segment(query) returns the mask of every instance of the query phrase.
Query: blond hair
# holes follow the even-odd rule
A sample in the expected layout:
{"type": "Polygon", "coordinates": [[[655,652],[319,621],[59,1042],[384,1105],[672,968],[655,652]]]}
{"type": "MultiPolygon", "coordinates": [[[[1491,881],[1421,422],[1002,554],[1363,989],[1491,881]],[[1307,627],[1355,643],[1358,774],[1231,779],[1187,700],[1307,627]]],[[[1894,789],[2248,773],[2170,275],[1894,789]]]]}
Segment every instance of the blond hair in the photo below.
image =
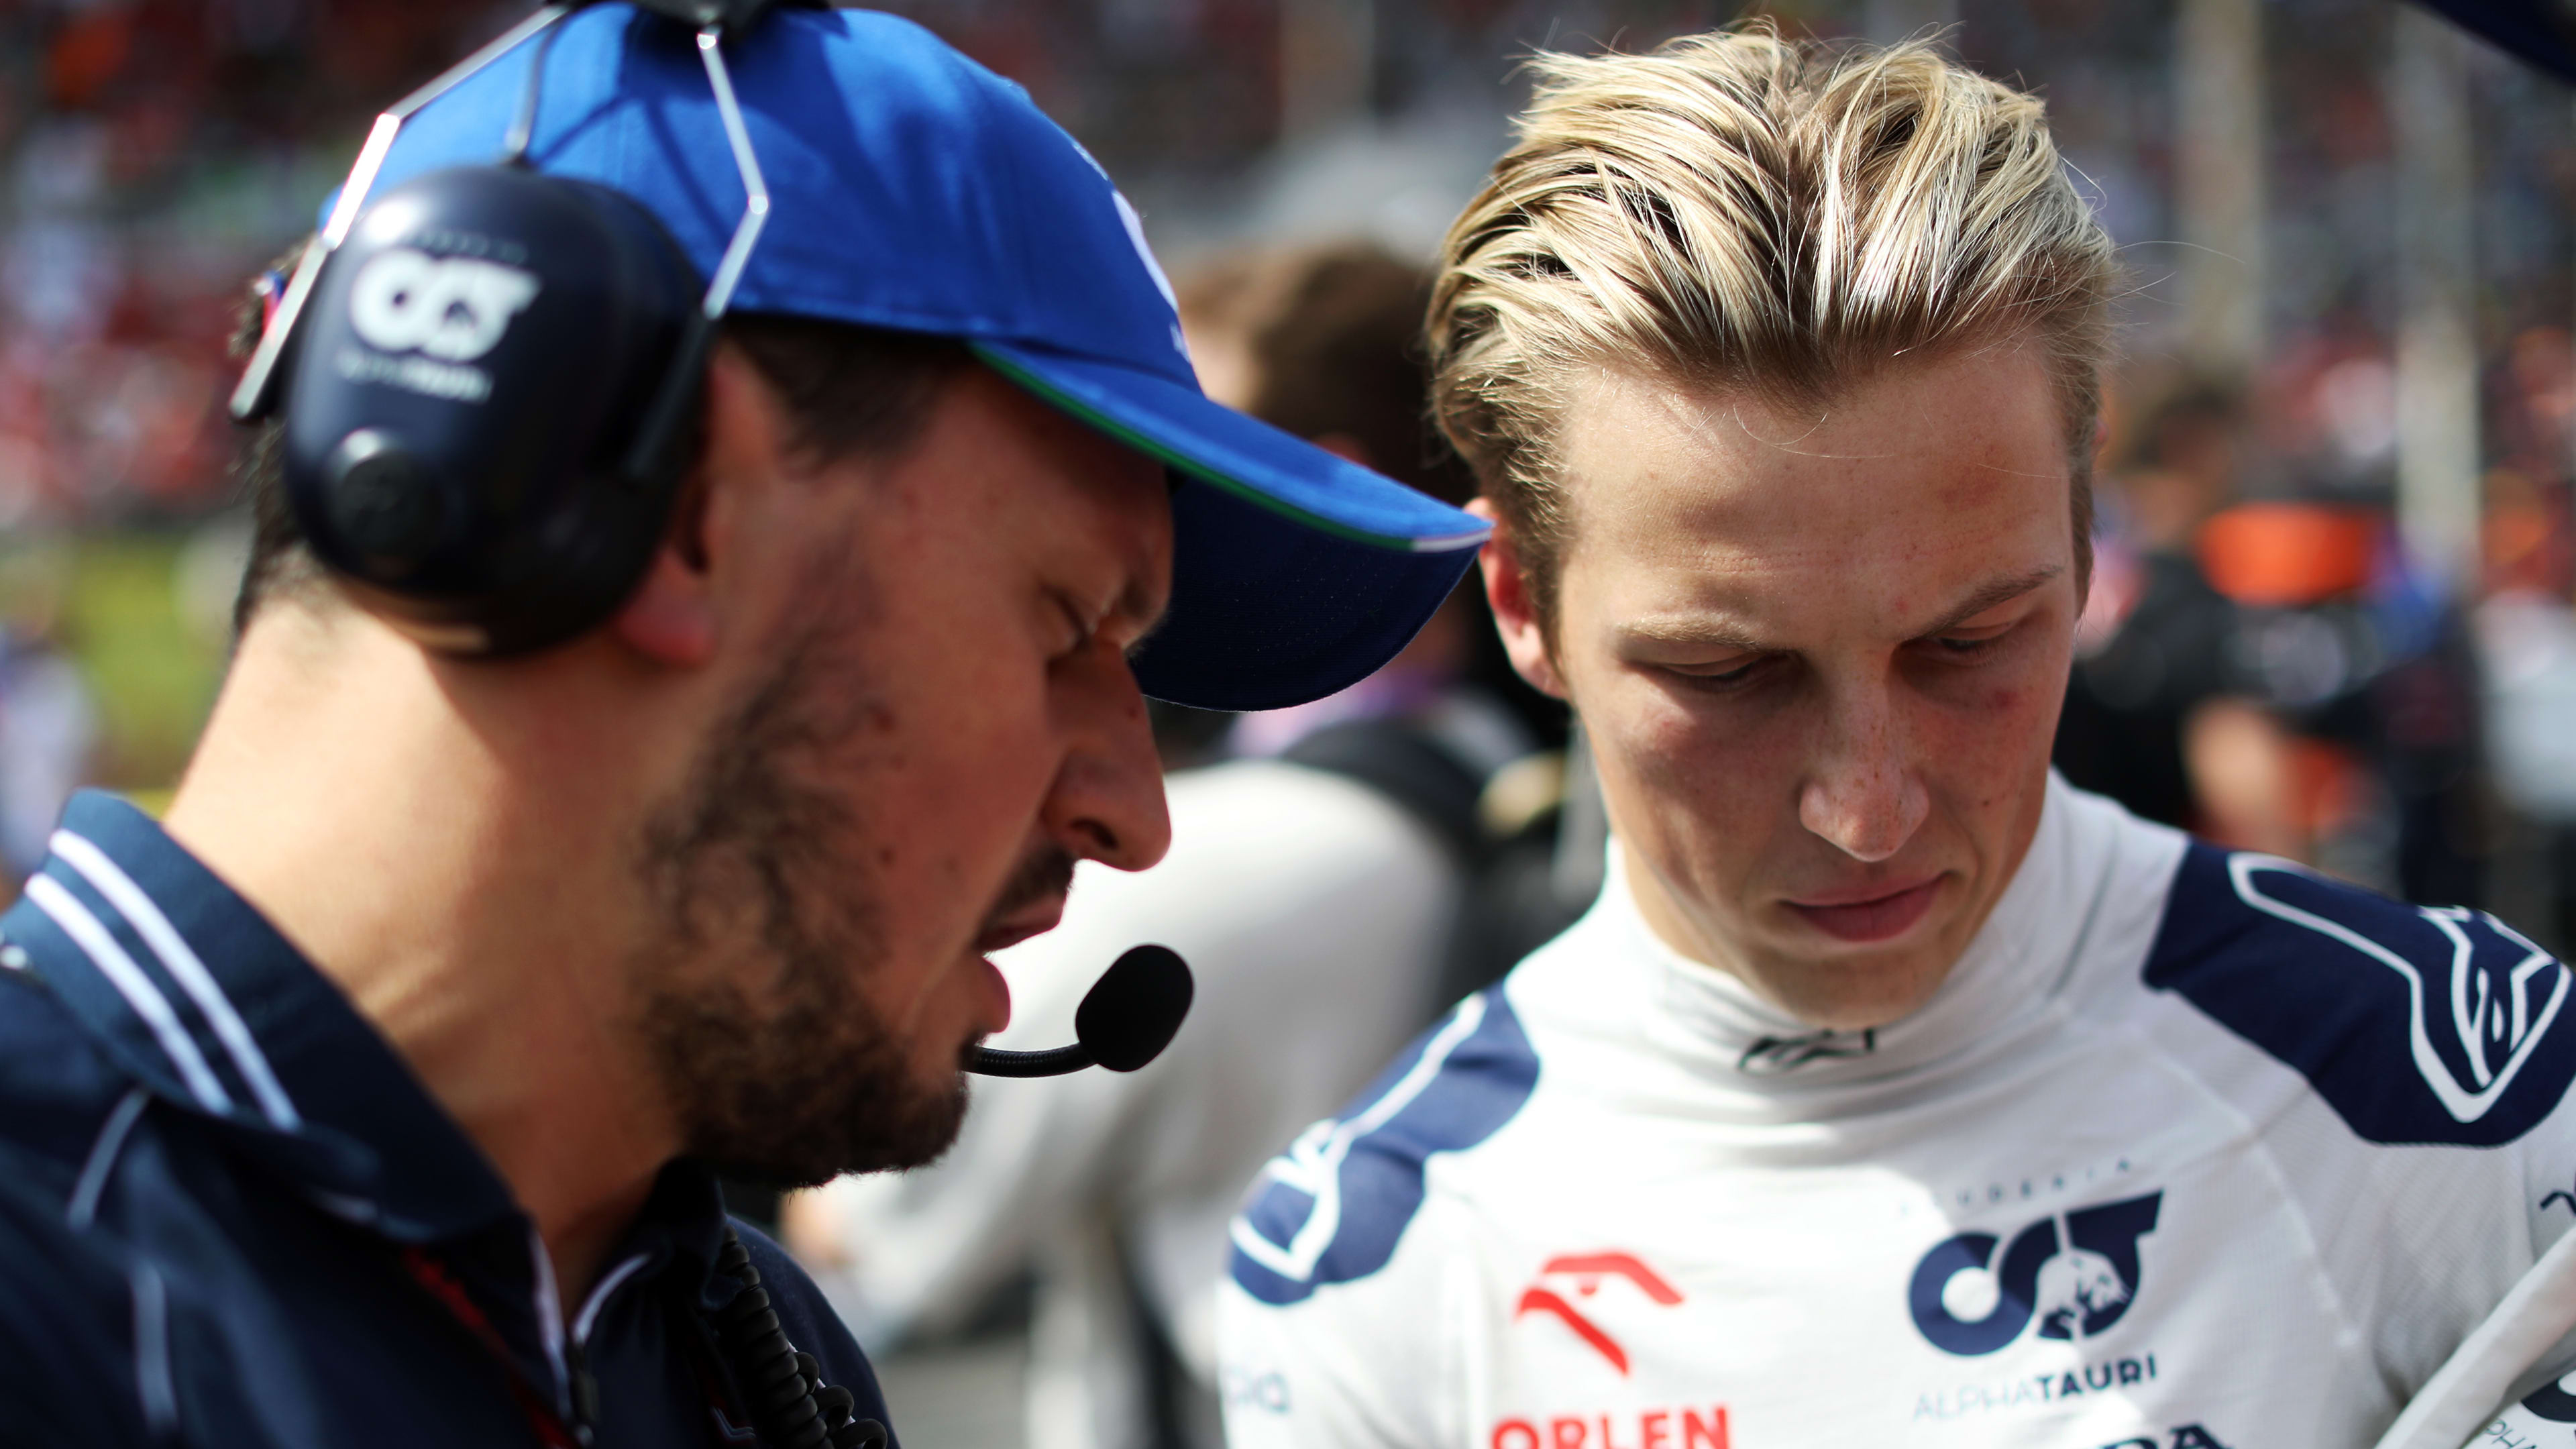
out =
{"type": "Polygon", "coordinates": [[[2071,468],[2079,576],[2090,569],[2091,455],[2115,266],[2110,241],[2062,170],[2038,99],[1965,70],[1922,42],[1880,48],[1786,39],[1762,23],[1678,39],[1646,55],[1542,55],[1532,63],[1539,85],[1516,141],[1446,237],[1428,318],[1435,416],[1511,529],[1542,621],[1549,621],[1568,513],[1550,448],[1579,375],[1602,366],[1644,370],[1683,387],[1753,391],[1785,403],[1819,403],[1895,360],[2026,339],[2045,346],[2060,402],[2071,468]]]}

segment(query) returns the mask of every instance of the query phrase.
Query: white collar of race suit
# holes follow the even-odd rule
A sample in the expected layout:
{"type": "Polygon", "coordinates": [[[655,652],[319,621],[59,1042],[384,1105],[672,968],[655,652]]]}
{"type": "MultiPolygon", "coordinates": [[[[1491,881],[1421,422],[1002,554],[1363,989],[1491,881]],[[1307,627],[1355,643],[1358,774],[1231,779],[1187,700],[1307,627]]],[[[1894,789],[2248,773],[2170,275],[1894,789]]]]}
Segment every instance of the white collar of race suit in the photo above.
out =
{"type": "Polygon", "coordinates": [[[1742,1094],[1756,1117],[1832,1115],[1837,1097],[1855,1111],[1883,1099],[1883,1088],[1919,1089],[1925,1078],[1981,1063],[2067,1015],[2069,982],[2118,865],[2139,852],[2120,850],[2119,834],[2139,827],[2107,803],[2075,791],[2052,773],[2040,823],[2021,868],[1945,982],[1919,1011],[1871,1032],[1824,1032],[1795,1020],[1757,996],[1734,975],[1681,955],[1657,936],[1639,912],[1614,842],[1602,899],[1562,943],[1573,948],[1557,970],[1538,959],[1529,994],[1544,1017],[1558,1017],[1579,969],[1599,990],[1603,966],[1631,989],[1600,992],[1580,1034],[1636,1037],[1729,1096],[1742,1094]],[[1602,1008],[1631,1019],[1615,1024],[1599,1015],[1602,1008]],[[1634,974],[1611,965],[1633,962],[1634,974]]]}

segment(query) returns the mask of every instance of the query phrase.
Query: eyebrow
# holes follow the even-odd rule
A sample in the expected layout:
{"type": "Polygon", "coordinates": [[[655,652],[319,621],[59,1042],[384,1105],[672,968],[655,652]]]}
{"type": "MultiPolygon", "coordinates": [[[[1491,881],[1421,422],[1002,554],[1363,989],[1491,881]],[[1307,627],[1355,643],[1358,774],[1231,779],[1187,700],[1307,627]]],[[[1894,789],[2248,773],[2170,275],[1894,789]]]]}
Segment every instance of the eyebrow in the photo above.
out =
{"type": "Polygon", "coordinates": [[[2062,566],[2051,565],[2020,575],[1994,581],[1982,586],[1948,614],[1918,633],[1916,637],[1927,637],[1958,626],[1979,614],[2032,592],[2057,578],[2063,571],[2062,566]]]}
{"type": "MultiPolygon", "coordinates": [[[[1762,639],[1740,624],[1720,619],[1644,619],[1622,626],[1620,632],[1628,638],[1650,642],[1729,649],[1750,653],[1786,653],[1777,643],[1762,639]]],[[[1916,638],[1928,637],[1956,627],[1979,614],[2026,595],[2061,576],[2063,567],[2052,565],[1985,583],[1937,620],[1912,634],[1916,638]]]]}
{"type": "Polygon", "coordinates": [[[1776,648],[1735,624],[1716,620],[1644,619],[1621,624],[1618,632],[1629,639],[1685,646],[1703,646],[1751,652],[1772,652],[1776,648]]]}

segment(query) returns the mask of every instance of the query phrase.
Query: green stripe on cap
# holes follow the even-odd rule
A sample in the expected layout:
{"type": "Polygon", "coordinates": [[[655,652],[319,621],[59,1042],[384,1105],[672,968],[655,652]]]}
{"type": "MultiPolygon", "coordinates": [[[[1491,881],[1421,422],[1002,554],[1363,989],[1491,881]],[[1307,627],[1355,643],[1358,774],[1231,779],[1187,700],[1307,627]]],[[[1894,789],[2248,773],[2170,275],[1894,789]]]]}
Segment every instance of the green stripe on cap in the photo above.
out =
{"type": "Polygon", "coordinates": [[[1369,531],[1302,509],[1222,473],[1102,413],[1011,358],[972,341],[969,346],[981,360],[1018,384],[1105,434],[1242,499],[1306,527],[1343,539],[1396,552],[1444,552],[1481,543],[1485,533],[1419,540],[1369,531]]]}

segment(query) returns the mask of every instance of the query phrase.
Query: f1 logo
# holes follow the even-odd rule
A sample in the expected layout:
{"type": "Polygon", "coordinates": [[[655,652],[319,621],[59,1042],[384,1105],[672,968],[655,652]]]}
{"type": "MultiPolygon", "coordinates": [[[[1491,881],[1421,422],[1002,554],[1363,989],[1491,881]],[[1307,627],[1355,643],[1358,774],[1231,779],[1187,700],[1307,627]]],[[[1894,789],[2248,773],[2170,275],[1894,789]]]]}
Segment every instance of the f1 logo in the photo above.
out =
{"type": "Polygon", "coordinates": [[[2054,1215],[2022,1228],[1997,1257],[1998,1237],[1982,1232],[1963,1232],[1937,1244],[1919,1261],[1908,1289],[1908,1304],[1914,1323],[1932,1345],[1958,1356],[1990,1355],[2012,1343],[2037,1318],[2040,1338],[2081,1339],[2107,1330],[2126,1313],[2141,1280],[2138,1240],[2155,1229],[2160,1209],[2161,1191],[2066,1213],[2062,1225],[2054,1215]],[[1991,1272],[1996,1296],[1991,1310],[1976,1318],[1963,1317],[1947,1302],[1953,1281],[1970,1272],[1991,1272]]]}
{"type": "Polygon", "coordinates": [[[534,299],[541,287],[535,275],[521,269],[468,257],[435,257],[410,247],[395,247],[369,258],[354,280],[347,300],[351,328],[370,346],[390,354],[416,350],[441,362],[462,363],[481,357],[498,344],[514,317],[534,299]]]}
{"type": "Polygon", "coordinates": [[[1544,1281],[1556,1277],[1569,1278],[1578,1296],[1588,1299],[1597,1293],[1605,1278],[1626,1280],[1658,1306],[1672,1306],[1684,1301],[1680,1292],[1631,1254],[1615,1252],[1552,1257],[1540,1268],[1539,1282],[1525,1289],[1514,1311],[1515,1320],[1537,1311],[1556,1317],[1624,1376],[1630,1372],[1630,1361],[1623,1347],[1544,1281]]]}

